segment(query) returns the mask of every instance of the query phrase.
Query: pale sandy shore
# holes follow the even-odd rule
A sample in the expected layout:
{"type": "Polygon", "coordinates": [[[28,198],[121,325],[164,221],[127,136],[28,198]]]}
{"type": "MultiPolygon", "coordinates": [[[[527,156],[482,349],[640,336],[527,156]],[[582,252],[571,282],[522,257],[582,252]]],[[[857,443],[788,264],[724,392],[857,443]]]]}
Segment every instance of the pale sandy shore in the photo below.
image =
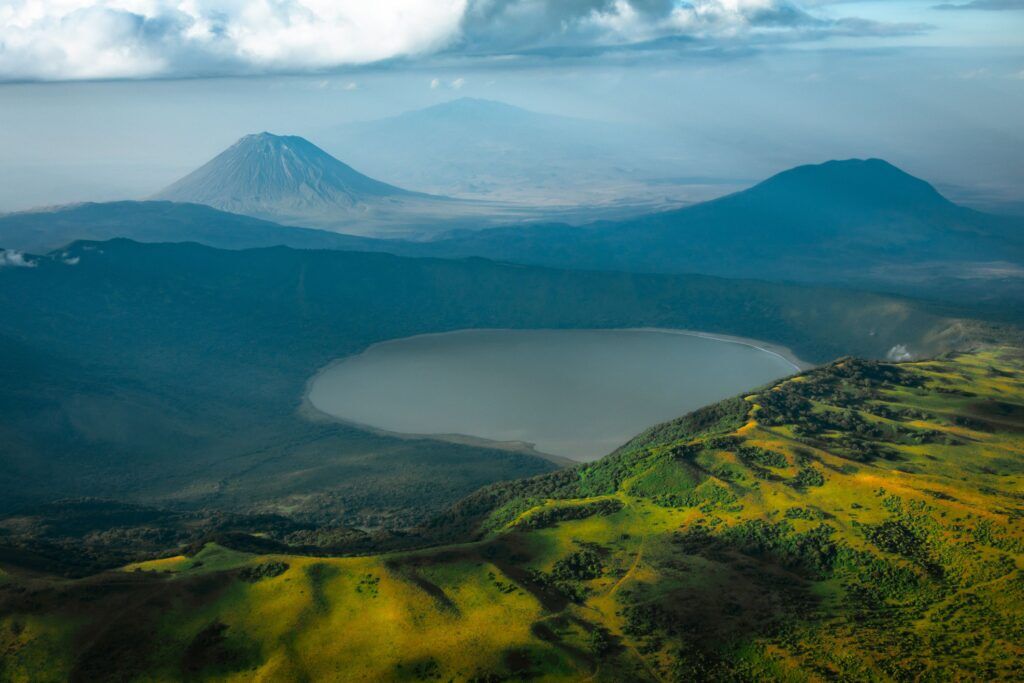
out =
{"type": "Polygon", "coordinates": [[[626,328],[630,330],[658,332],[698,337],[739,344],[750,347],[780,357],[791,365],[795,372],[802,372],[816,367],[816,365],[803,360],[796,356],[788,347],[755,339],[724,334],[669,328],[626,328]]]}

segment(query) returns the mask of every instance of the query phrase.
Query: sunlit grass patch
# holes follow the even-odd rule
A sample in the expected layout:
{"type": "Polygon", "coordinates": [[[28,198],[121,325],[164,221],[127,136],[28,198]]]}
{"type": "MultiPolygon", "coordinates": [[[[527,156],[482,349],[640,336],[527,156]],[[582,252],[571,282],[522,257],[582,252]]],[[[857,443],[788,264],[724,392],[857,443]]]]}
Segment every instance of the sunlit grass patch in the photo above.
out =
{"type": "Polygon", "coordinates": [[[143,571],[177,573],[182,572],[190,572],[203,573],[221,571],[240,567],[248,563],[253,558],[252,554],[229,549],[214,543],[209,543],[193,556],[180,555],[159,559],[130,564],[124,567],[124,571],[143,571]]]}

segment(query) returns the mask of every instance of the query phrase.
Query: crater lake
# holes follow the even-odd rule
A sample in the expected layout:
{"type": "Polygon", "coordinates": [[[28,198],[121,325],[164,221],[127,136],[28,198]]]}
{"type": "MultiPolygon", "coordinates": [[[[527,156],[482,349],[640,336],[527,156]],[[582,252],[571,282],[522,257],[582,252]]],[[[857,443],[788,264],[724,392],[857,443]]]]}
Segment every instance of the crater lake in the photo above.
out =
{"type": "Polygon", "coordinates": [[[800,363],[785,350],[755,342],[673,330],[634,329],[630,330],[466,330],[386,341],[327,366],[310,381],[307,399],[318,411],[353,424],[399,434],[478,439],[581,461],[598,459],[648,427],[796,372],[800,363]]]}

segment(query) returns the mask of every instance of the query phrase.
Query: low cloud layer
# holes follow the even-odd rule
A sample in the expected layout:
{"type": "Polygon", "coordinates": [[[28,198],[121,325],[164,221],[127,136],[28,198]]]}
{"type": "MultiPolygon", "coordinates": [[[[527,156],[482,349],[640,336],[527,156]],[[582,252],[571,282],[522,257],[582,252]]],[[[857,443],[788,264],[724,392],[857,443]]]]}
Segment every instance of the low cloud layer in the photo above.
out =
{"type": "Polygon", "coordinates": [[[414,59],[440,53],[472,56],[541,53],[554,56],[671,45],[676,49],[689,44],[727,45],[820,39],[832,36],[904,34],[926,30],[922,24],[887,24],[855,17],[827,18],[816,9],[785,0],[387,0],[372,3],[362,0],[10,0],[0,6],[0,80],[64,80],[161,77],[313,71],[399,59],[414,59]]]}
{"type": "Polygon", "coordinates": [[[7,267],[33,267],[37,264],[28,258],[21,252],[13,250],[6,250],[0,249],[0,268],[7,267]]]}

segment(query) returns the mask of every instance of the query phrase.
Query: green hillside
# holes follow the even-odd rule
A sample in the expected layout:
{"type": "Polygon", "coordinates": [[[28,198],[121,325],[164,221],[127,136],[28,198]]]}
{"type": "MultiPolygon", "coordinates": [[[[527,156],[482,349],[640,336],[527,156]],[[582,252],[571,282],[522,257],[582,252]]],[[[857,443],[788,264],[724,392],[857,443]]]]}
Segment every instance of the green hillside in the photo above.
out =
{"type": "Polygon", "coordinates": [[[0,679],[9,680],[518,680],[1019,680],[1024,673],[1024,353],[1004,346],[907,365],[844,359],[744,397],[728,400],[648,431],[617,452],[591,465],[482,489],[419,532],[424,543],[446,538],[448,545],[410,552],[346,558],[251,554],[216,545],[71,582],[13,571],[0,575],[0,679]]]}
{"type": "MultiPolygon", "coordinates": [[[[336,524],[399,528],[419,522],[486,484],[554,470],[552,463],[529,454],[379,436],[331,422],[311,421],[298,412],[307,380],[326,364],[386,339],[466,328],[603,328],[659,326],[735,334],[788,345],[803,359],[820,363],[847,353],[880,358],[898,344],[923,355],[958,346],[984,332],[956,317],[910,300],[852,292],[702,277],[558,271],[481,260],[408,259],[382,254],[276,248],[229,251],[189,244],[145,244],[117,240],[79,244],[34,261],[35,266],[0,268],[0,350],[8,361],[0,367],[0,515],[65,498],[98,497],[199,514],[285,515],[306,525],[336,524]]],[[[104,526],[46,537],[52,546],[86,534],[98,552],[129,532],[104,526]]],[[[253,526],[243,520],[225,526],[245,531],[253,526]]],[[[40,512],[46,519],[78,512],[40,512]]],[[[222,519],[201,527],[223,529],[222,519]]]]}

